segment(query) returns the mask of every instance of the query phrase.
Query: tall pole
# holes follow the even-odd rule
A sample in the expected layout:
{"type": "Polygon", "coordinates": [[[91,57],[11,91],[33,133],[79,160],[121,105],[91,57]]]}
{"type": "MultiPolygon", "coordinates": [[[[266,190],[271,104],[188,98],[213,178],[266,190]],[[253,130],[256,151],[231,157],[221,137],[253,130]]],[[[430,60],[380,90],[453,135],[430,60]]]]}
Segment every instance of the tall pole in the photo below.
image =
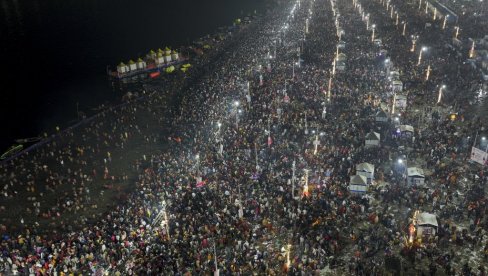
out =
{"type": "Polygon", "coordinates": [[[294,160],[292,164],[292,198],[295,198],[294,194],[295,188],[295,182],[296,174],[295,176],[296,170],[296,161],[294,160]]]}
{"type": "Polygon", "coordinates": [[[426,71],[426,81],[430,80],[429,79],[431,68],[431,67],[429,64],[428,67],[426,71]]]}
{"type": "Polygon", "coordinates": [[[444,31],[446,26],[447,21],[447,17],[450,15],[445,15],[444,18],[442,28],[444,31]]]}
{"type": "Polygon", "coordinates": [[[406,32],[406,20],[403,25],[403,30],[402,35],[405,36],[406,32]]]}
{"type": "Polygon", "coordinates": [[[255,152],[255,156],[256,170],[259,170],[258,157],[257,145],[258,144],[254,143],[255,152]]]}
{"type": "Polygon", "coordinates": [[[215,240],[214,243],[213,247],[214,255],[215,269],[214,276],[219,276],[219,271],[217,261],[217,256],[216,251],[215,240]]]}

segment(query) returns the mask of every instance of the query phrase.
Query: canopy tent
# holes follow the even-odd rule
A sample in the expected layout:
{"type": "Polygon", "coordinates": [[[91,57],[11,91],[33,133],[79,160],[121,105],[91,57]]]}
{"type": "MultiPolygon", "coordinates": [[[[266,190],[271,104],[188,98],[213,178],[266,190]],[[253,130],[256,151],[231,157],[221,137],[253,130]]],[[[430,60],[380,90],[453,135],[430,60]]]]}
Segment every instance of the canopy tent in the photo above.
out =
{"type": "Polygon", "coordinates": [[[365,162],[356,165],[356,174],[367,178],[367,183],[370,184],[371,184],[374,179],[374,173],[375,167],[374,165],[370,163],[365,162]]]}
{"type": "Polygon", "coordinates": [[[407,97],[406,95],[398,94],[395,97],[395,106],[399,108],[406,108],[407,106],[407,97]]]}
{"type": "Polygon", "coordinates": [[[413,185],[422,186],[424,185],[425,176],[423,171],[421,168],[415,167],[410,167],[408,168],[407,169],[407,182],[409,185],[413,185]]]}
{"type": "Polygon", "coordinates": [[[418,213],[416,227],[417,225],[417,237],[422,238],[427,238],[431,236],[435,235],[438,227],[437,217],[433,214],[424,212],[419,214],[418,213]]]}
{"type": "Polygon", "coordinates": [[[366,177],[361,175],[355,175],[350,177],[349,189],[351,193],[356,194],[362,194],[366,193],[367,189],[368,182],[366,177]]]}
{"type": "Polygon", "coordinates": [[[388,115],[384,110],[381,109],[376,113],[375,117],[375,121],[378,122],[387,122],[388,120],[388,115]]]}
{"type": "Polygon", "coordinates": [[[344,61],[348,58],[347,57],[344,53],[340,53],[339,55],[338,53],[336,60],[339,61],[344,61]]]}
{"type": "Polygon", "coordinates": [[[338,42],[337,47],[337,48],[341,49],[345,49],[346,45],[346,43],[345,42],[341,40],[341,41],[338,42]]]}
{"type": "Polygon", "coordinates": [[[403,83],[401,81],[397,80],[394,81],[392,81],[392,89],[394,92],[396,92],[394,91],[399,92],[403,91],[403,83]]]}
{"type": "Polygon", "coordinates": [[[369,132],[365,137],[365,146],[378,146],[380,141],[380,134],[376,132],[369,132]]]}
{"type": "Polygon", "coordinates": [[[400,79],[400,73],[397,71],[391,71],[390,74],[389,78],[391,79],[389,80],[395,81],[399,81],[400,79]]]}

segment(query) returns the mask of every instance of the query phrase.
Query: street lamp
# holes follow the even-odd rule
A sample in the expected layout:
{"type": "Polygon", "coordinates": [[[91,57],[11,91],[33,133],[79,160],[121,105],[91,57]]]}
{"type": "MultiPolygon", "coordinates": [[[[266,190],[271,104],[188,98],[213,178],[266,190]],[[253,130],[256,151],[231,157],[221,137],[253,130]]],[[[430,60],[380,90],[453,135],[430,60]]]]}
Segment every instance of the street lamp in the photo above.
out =
{"type": "Polygon", "coordinates": [[[459,30],[460,30],[459,26],[456,26],[455,29],[456,29],[455,38],[457,39],[459,34],[459,30]]]}
{"type": "Polygon", "coordinates": [[[372,26],[372,42],[374,42],[375,36],[375,30],[376,26],[374,23],[372,26]]]}
{"type": "Polygon", "coordinates": [[[423,46],[419,53],[419,56],[417,65],[419,66],[421,63],[422,57],[422,53],[427,50],[427,47],[424,46],[424,48],[423,46]]]}
{"type": "Polygon", "coordinates": [[[442,29],[444,30],[446,26],[447,20],[447,19],[449,15],[445,15],[444,18],[442,29]]]}
{"type": "Polygon", "coordinates": [[[441,102],[443,90],[446,88],[446,85],[442,85],[439,90],[438,94],[438,98],[437,103],[439,104],[441,102]]]}
{"type": "Polygon", "coordinates": [[[418,38],[418,36],[413,35],[411,36],[412,40],[412,48],[410,50],[411,52],[415,52],[416,44],[416,42],[418,38]]]}
{"type": "Polygon", "coordinates": [[[428,67],[426,71],[426,81],[430,80],[429,79],[430,74],[431,70],[431,66],[429,64],[428,67]]]}
{"type": "Polygon", "coordinates": [[[475,45],[475,41],[473,40],[471,48],[469,52],[469,57],[472,58],[474,57],[475,45]]]}

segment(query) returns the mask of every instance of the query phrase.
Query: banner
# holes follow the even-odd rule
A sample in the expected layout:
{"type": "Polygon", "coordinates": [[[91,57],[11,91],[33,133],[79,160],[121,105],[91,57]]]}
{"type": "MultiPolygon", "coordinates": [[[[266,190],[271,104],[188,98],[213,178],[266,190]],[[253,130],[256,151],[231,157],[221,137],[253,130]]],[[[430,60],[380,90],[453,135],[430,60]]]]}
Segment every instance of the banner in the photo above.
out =
{"type": "Polygon", "coordinates": [[[482,165],[486,165],[488,160],[488,153],[482,150],[475,147],[472,147],[471,156],[471,160],[477,163],[482,165]]]}

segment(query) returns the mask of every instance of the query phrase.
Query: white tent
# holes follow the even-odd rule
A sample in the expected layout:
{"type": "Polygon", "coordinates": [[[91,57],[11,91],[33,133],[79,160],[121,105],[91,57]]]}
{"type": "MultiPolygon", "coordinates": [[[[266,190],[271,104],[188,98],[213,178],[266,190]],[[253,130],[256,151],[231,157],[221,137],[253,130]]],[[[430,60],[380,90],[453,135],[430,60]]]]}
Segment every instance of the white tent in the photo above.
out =
{"type": "Polygon", "coordinates": [[[390,74],[389,78],[391,79],[389,80],[395,81],[399,81],[400,79],[400,75],[398,71],[391,71],[390,74]]]}
{"type": "Polygon", "coordinates": [[[398,93],[395,97],[395,106],[398,108],[406,108],[407,106],[407,96],[399,94],[398,93]]]}
{"type": "Polygon", "coordinates": [[[370,184],[371,184],[374,179],[374,174],[375,166],[372,164],[365,162],[356,165],[356,174],[367,178],[367,183],[370,184]]]}
{"type": "Polygon", "coordinates": [[[378,111],[375,116],[375,121],[378,122],[387,122],[388,120],[388,115],[385,111],[381,109],[381,110],[378,111]]]}
{"type": "Polygon", "coordinates": [[[414,130],[413,126],[409,125],[401,125],[399,126],[400,134],[403,136],[413,136],[414,130]]]}
{"type": "Polygon", "coordinates": [[[351,193],[356,194],[362,194],[366,193],[368,184],[367,179],[365,176],[359,175],[355,175],[350,177],[349,189],[351,193]]]}
{"type": "Polygon", "coordinates": [[[378,146],[380,142],[380,134],[376,132],[369,132],[365,137],[365,146],[378,146]]]}
{"type": "Polygon", "coordinates": [[[417,237],[423,238],[435,235],[438,227],[437,217],[433,214],[427,213],[423,212],[425,213],[420,213],[417,218],[417,237]]]}
{"type": "Polygon", "coordinates": [[[337,47],[340,49],[345,49],[346,45],[346,43],[345,42],[341,40],[341,41],[338,42],[337,47]]]}
{"type": "Polygon", "coordinates": [[[409,185],[413,185],[422,186],[424,185],[425,176],[423,171],[421,168],[415,167],[410,167],[408,168],[407,169],[407,182],[409,185]]]}
{"type": "Polygon", "coordinates": [[[403,83],[401,81],[397,80],[393,81],[392,82],[392,90],[395,92],[399,92],[403,91],[403,83]]]}

